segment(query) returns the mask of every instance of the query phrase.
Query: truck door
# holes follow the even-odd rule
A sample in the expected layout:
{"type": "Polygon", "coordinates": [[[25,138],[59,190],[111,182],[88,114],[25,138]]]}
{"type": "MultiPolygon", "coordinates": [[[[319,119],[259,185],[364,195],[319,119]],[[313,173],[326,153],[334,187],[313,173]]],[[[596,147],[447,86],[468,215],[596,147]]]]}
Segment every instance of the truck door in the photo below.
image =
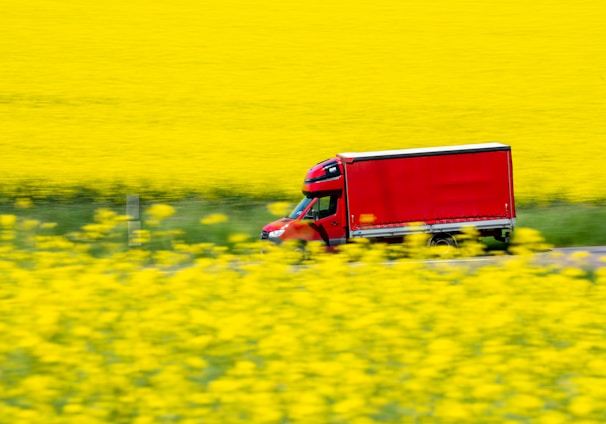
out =
{"type": "Polygon", "coordinates": [[[313,231],[312,236],[314,240],[320,240],[325,242],[327,246],[335,246],[346,242],[346,231],[344,218],[344,204],[342,196],[339,193],[315,198],[313,204],[306,215],[305,219],[310,221],[308,225],[313,231]]]}

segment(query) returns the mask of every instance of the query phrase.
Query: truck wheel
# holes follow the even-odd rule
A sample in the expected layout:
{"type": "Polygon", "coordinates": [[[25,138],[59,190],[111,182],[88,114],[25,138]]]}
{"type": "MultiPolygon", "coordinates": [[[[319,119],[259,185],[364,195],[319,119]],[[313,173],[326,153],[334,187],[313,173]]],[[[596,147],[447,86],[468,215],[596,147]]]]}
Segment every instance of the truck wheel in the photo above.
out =
{"type": "Polygon", "coordinates": [[[441,233],[435,235],[429,239],[428,244],[429,247],[439,246],[450,247],[457,247],[457,243],[454,237],[450,234],[445,233],[441,233]]]}
{"type": "Polygon", "coordinates": [[[294,246],[293,252],[294,251],[295,252],[299,255],[299,260],[303,261],[309,259],[309,253],[307,250],[307,242],[304,240],[297,240],[294,246]]]}

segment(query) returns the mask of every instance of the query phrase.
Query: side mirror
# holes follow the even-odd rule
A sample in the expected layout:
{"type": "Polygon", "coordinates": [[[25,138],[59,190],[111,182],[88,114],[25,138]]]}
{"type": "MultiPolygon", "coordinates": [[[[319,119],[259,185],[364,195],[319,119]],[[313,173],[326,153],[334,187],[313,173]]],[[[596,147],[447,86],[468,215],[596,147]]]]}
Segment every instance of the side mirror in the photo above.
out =
{"type": "Polygon", "coordinates": [[[316,221],[319,219],[320,215],[319,216],[319,211],[315,210],[311,210],[310,212],[305,215],[304,219],[308,220],[312,220],[316,221]]]}

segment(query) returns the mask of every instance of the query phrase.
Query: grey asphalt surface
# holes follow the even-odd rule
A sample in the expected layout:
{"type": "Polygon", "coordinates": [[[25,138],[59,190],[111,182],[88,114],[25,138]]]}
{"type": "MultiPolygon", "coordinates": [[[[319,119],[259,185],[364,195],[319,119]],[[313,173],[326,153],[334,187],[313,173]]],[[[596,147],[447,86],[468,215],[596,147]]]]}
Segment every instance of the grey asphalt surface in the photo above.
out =
{"type": "Polygon", "coordinates": [[[592,246],[588,247],[578,247],[556,248],[553,249],[549,252],[537,254],[535,260],[541,263],[557,263],[569,266],[574,266],[589,269],[595,269],[603,267],[606,267],[606,246],[592,246]]]}
{"type": "MultiPolygon", "coordinates": [[[[606,267],[606,246],[589,246],[585,247],[577,247],[555,248],[549,250],[549,251],[537,253],[532,256],[531,262],[540,265],[556,265],[576,267],[589,270],[594,270],[599,268],[606,267]]],[[[460,258],[448,260],[427,260],[423,262],[431,264],[449,263],[481,266],[492,263],[498,263],[504,261],[515,259],[517,255],[503,255],[501,256],[484,256],[468,258],[460,258]]]]}

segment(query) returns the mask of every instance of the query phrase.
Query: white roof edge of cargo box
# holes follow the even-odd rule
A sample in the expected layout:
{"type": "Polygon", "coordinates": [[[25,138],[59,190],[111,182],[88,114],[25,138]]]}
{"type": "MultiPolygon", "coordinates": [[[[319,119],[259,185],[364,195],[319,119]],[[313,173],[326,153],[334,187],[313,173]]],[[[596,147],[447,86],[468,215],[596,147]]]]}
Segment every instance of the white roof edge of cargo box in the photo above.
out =
{"type": "Polygon", "coordinates": [[[360,159],[377,157],[398,156],[403,156],[442,153],[464,151],[479,151],[497,149],[510,148],[510,146],[501,143],[494,142],[490,143],[486,143],[446,146],[422,148],[415,148],[392,150],[365,152],[348,152],[336,154],[338,156],[343,158],[360,159]]]}

